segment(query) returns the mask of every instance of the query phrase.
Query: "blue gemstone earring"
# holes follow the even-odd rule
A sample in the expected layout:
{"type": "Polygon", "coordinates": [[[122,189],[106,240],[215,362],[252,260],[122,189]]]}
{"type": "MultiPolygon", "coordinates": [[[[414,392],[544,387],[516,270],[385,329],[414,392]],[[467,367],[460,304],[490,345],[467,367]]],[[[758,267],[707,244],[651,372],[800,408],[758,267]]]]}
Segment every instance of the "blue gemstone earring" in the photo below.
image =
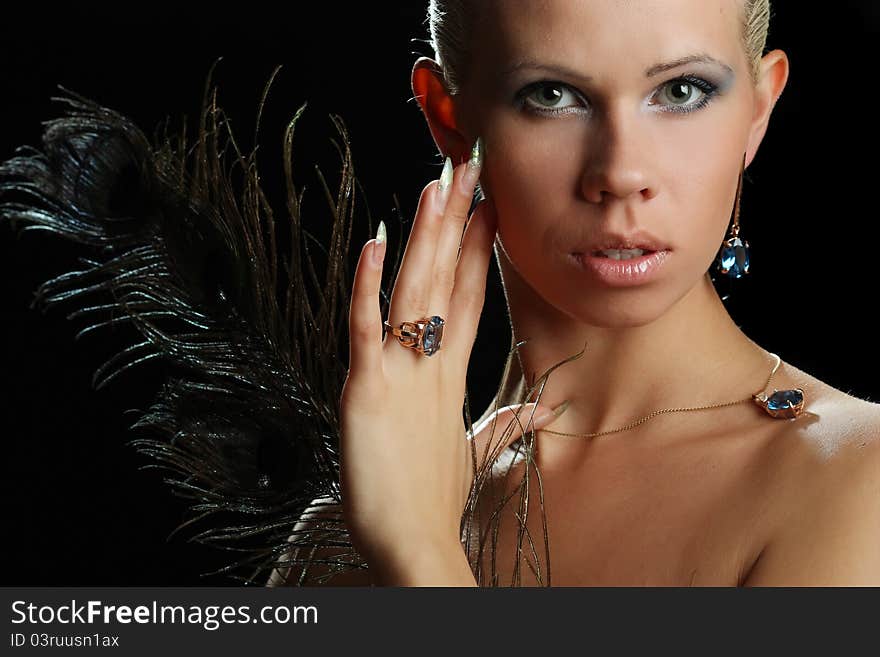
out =
{"type": "Polygon", "coordinates": [[[735,205],[732,215],[733,219],[729,238],[724,241],[718,255],[717,262],[718,271],[732,279],[738,279],[749,272],[750,259],[748,242],[739,237],[740,228],[739,224],[740,204],[742,183],[745,166],[746,155],[744,153],[743,165],[737,187],[735,205]]]}

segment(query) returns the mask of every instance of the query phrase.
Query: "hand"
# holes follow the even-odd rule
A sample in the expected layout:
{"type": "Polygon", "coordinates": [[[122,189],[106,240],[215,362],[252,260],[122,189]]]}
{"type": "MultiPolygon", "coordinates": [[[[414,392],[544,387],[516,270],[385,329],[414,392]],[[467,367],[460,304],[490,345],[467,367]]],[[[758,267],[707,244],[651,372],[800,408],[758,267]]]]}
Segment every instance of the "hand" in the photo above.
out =
{"type": "MultiPolygon", "coordinates": [[[[482,162],[479,157],[453,168],[448,157],[442,178],[449,182],[445,194],[437,180],[424,187],[391,301],[388,321],[392,326],[437,314],[446,320],[440,348],[432,357],[403,346],[390,332],[384,338],[378,303],[382,266],[372,260],[376,240],[369,240],[362,250],[355,275],[350,310],[350,366],[341,397],[341,481],[344,519],[355,549],[368,560],[392,560],[418,549],[446,549],[460,543],[460,522],[473,480],[471,452],[462,415],[468,363],[484,302],[488,266],[496,233],[497,219],[492,202],[483,199],[465,224],[482,162]]],[[[520,423],[527,424],[531,411],[535,429],[555,418],[549,408],[528,404],[520,415],[520,423]]],[[[491,421],[484,423],[474,439],[479,445],[490,438],[491,421]]],[[[506,423],[500,416],[495,433],[500,434],[506,423]]],[[[502,410],[512,420],[512,409],[502,410]]]]}

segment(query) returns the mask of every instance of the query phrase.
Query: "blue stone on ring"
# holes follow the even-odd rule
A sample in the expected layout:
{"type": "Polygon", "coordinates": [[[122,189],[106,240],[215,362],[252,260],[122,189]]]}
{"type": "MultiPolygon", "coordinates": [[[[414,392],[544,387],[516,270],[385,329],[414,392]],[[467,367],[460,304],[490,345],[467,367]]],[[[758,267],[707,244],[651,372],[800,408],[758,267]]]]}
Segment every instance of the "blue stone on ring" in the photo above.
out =
{"type": "Polygon", "coordinates": [[[440,317],[435,315],[430,318],[429,322],[425,325],[422,337],[422,350],[425,356],[431,356],[439,350],[443,334],[444,320],[440,317]]]}

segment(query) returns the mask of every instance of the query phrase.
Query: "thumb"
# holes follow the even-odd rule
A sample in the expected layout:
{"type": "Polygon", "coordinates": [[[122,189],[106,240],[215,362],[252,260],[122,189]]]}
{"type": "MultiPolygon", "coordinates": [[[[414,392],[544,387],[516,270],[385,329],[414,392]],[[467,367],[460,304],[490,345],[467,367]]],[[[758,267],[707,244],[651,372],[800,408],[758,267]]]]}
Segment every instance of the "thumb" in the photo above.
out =
{"type": "MultiPolygon", "coordinates": [[[[535,430],[542,429],[554,421],[568,408],[570,401],[566,400],[554,408],[545,405],[531,404],[523,405],[527,409],[533,408],[534,412],[532,420],[535,430]]],[[[523,415],[521,412],[520,419],[522,420],[523,415]]],[[[527,431],[529,426],[525,426],[527,431]]]]}
{"type": "Polygon", "coordinates": [[[486,441],[492,439],[492,448],[500,440],[504,441],[505,447],[511,442],[519,438],[525,433],[542,429],[554,422],[569,406],[569,400],[567,400],[555,407],[534,403],[518,404],[500,408],[496,413],[492,414],[479,425],[474,428],[474,438],[478,446],[484,445],[486,441]]]}

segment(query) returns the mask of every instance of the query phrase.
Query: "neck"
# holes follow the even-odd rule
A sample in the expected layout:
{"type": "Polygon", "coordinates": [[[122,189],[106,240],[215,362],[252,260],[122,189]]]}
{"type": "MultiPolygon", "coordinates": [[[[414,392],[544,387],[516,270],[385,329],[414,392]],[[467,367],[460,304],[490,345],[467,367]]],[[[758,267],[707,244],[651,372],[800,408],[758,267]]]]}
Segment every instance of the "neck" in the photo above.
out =
{"type": "MultiPolygon", "coordinates": [[[[499,406],[519,403],[519,397],[548,369],[583,350],[584,354],[552,371],[540,393],[540,385],[526,401],[540,401],[542,406],[554,407],[568,399],[571,405],[551,427],[555,432],[590,433],[620,428],[660,409],[710,405],[746,398],[763,388],[775,360],[741,331],[722,304],[708,274],[661,316],[647,324],[623,327],[598,327],[571,318],[550,305],[521,278],[501,249],[497,250],[512,324],[514,342],[529,339],[512,358],[510,369],[499,386],[499,406]]],[[[650,422],[652,431],[663,421],[653,417],[650,422]]],[[[550,435],[557,442],[579,439],[550,435]]],[[[666,427],[682,427],[681,419],[666,427]]],[[[702,412],[696,423],[705,422],[702,412]]]]}

